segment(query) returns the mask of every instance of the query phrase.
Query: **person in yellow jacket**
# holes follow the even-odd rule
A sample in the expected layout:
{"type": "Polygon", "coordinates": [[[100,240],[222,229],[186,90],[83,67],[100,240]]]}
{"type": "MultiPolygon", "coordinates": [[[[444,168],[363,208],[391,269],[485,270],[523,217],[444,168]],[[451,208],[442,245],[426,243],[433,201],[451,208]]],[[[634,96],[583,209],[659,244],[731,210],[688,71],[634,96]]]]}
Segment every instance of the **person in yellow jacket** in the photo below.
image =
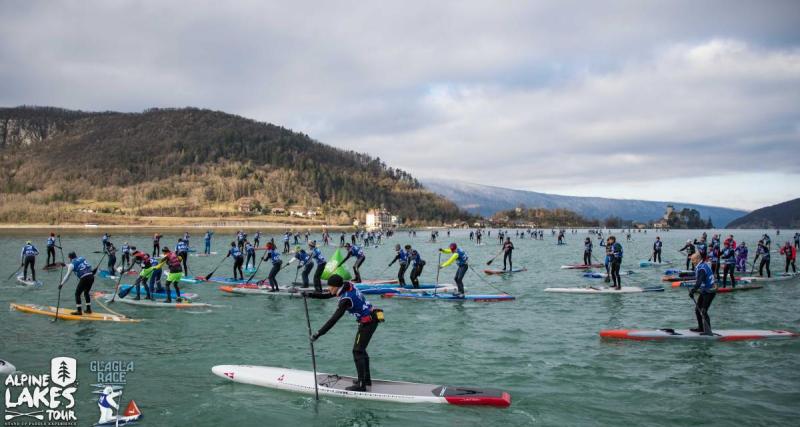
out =
{"type": "Polygon", "coordinates": [[[464,290],[463,279],[469,267],[468,262],[469,257],[463,250],[457,247],[456,243],[451,243],[447,249],[438,248],[441,253],[452,254],[452,256],[439,267],[444,268],[454,263],[458,266],[454,279],[458,289],[458,293],[456,296],[464,296],[464,290]]]}

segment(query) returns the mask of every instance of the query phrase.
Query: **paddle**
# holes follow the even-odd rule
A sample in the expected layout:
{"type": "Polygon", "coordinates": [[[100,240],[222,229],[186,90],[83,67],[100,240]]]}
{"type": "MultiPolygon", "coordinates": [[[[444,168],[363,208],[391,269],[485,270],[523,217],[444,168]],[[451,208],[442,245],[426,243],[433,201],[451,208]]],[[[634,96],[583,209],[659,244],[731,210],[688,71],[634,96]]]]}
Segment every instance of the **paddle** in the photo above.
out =
{"type": "Polygon", "coordinates": [[[760,254],[757,254],[754,258],[754,260],[752,264],[751,265],[750,274],[753,274],[754,270],[754,266],[757,260],[760,256],[760,254]]]}
{"type": "Polygon", "coordinates": [[[208,281],[222,264],[227,258],[227,257],[228,256],[224,257],[212,271],[208,275],[203,278],[204,281],[208,281]]]}
{"type": "Polygon", "coordinates": [[[6,279],[9,280],[10,280],[17,275],[17,273],[21,270],[23,266],[21,265],[6,279]]]}
{"type": "Polygon", "coordinates": [[[57,321],[60,307],[61,284],[61,281],[63,281],[63,273],[65,261],[63,253],[61,238],[60,234],[57,236],[59,243],[58,249],[59,248],[62,260],[62,266],[60,270],[60,276],[58,292],[57,306],[56,307],[55,316],[52,321],[53,323],[57,321]]]}
{"type": "Polygon", "coordinates": [[[503,249],[501,249],[497,254],[488,261],[487,262],[486,264],[487,266],[492,264],[493,261],[502,253],[503,253],[503,249]]]}
{"type": "Polygon", "coordinates": [[[119,290],[120,285],[123,277],[127,272],[133,269],[133,264],[128,270],[124,269],[119,273],[119,277],[116,285],[114,293],[112,296],[112,299],[108,302],[110,303],[114,303],[119,290]]]}
{"type": "Polygon", "coordinates": [[[307,295],[303,292],[303,299],[304,303],[305,315],[307,321],[308,335],[311,353],[313,372],[314,377],[315,393],[315,400],[319,401],[318,389],[317,372],[315,354],[313,337],[310,324],[310,321],[307,304],[307,295]]]}
{"type": "MultiPolygon", "coordinates": [[[[261,263],[265,260],[263,259],[265,258],[261,257],[260,258],[258,265],[257,265],[255,270],[248,278],[245,282],[246,283],[250,283],[250,282],[257,273],[260,268],[261,263]]],[[[207,276],[210,277],[211,275],[207,276]]]]}

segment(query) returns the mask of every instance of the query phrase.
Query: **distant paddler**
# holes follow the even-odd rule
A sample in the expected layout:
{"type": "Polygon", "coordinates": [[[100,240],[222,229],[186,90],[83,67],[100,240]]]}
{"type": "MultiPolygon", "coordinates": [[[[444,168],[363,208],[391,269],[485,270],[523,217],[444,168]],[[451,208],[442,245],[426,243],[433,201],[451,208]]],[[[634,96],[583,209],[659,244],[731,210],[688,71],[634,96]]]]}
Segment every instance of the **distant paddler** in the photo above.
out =
{"type": "Polygon", "coordinates": [[[343,260],[341,261],[340,265],[344,265],[349,258],[354,257],[356,260],[352,267],[354,274],[354,281],[357,283],[361,283],[362,281],[360,273],[360,267],[364,262],[366,258],[364,252],[362,248],[354,244],[346,243],[344,248],[347,250],[347,254],[343,260]]]}
{"type": "Polygon", "coordinates": [[[503,270],[506,271],[506,265],[508,262],[508,269],[509,271],[513,270],[512,254],[514,249],[514,246],[512,242],[510,237],[506,237],[502,247],[503,255],[503,270]]]}
{"type": "Polygon", "coordinates": [[[456,296],[463,296],[465,292],[464,289],[463,279],[469,267],[468,263],[469,257],[463,249],[458,248],[457,243],[451,243],[447,249],[439,248],[440,253],[453,254],[450,258],[440,265],[441,268],[445,268],[454,263],[454,262],[458,265],[454,279],[458,289],[456,296]]]}
{"type": "Polygon", "coordinates": [[[211,243],[214,232],[208,229],[204,236],[204,254],[209,255],[211,254],[211,243]]]}
{"type": "Polygon", "coordinates": [[[94,280],[94,275],[96,272],[84,257],[78,257],[74,251],[68,254],[69,263],[67,265],[67,271],[58,287],[61,289],[70,277],[70,273],[74,273],[78,279],[78,283],[75,291],[76,311],[69,313],[73,315],[92,314],[90,293],[94,280]],[[85,303],[85,311],[82,305],[81,295],[83,295],[85,303]]]}
{"type": "Polygon", "coordinates": [[[279,291],[279,286],[276,277],[281,268],[282,262],[281,257],[276,248],[274,244],[270,242],[271,243],[267,243],[266,251],[262,259],[264,261],[271,261],[272,267],[268,276],[268,281],[271,288],[269,292],[275,292],[279,291]]]}
{"type": "Polygon", "coordinates": [[[592,241],[590,237],[586,237],[584,243],[583,263],[586,267],[592,265],[592,257],[593,245],[592,241]]]}
{"type": "Polygon", "coordinates": [[[51,232],[47,239],[46,244],[47,260],[45,264],[49,266],[55,264],[56,258],[55,250],[57,246],[56,243],[56,238],[55,234],[51,232]],[[50,260],[52,255],[52,261],[50,260]]]}
{"type": "Polygon", "coordinates": [[[235,281],[238,278],[244,279],[242,268],[244,261],[244,256],[240,248],[235,241],[230,243],[230,248],[226,256],[226,257],[232,257],[234,262],[233,267],[233,277],[235,281]]]}
{"type": "Polygon", "coordinates": [[[311,257],[308,252],[301,248],[298,244],[295,248],[294,255],[288,264],[292,264],[293,262],[298,261],[298,265],[297,268],[298,270],[302,269],[302,287],[306,288],[310,286],[310,281],[309,276],[314,264],[311,260],[311,257]]]}
{"type": "Polygon", "coordinates": [[[655,263],[660,263],[662,262],[662,258],[661,258],[663,242],[661,241],[660,236],[657,236],[655,242],[654,240],[653,246],[652,261],[655,263]]]}

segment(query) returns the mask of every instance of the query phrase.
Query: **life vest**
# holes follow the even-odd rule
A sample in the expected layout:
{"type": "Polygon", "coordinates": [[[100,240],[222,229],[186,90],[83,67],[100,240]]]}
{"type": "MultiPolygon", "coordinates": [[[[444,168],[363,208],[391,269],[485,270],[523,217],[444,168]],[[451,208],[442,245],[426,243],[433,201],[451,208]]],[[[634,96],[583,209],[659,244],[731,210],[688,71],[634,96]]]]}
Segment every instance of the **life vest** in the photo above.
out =
{"type": "Polygon", "coordinates": [[[705,271],[705,280],[700,285],[700,289],[702,293],[709,292],[715,290],[715,284],[714,275],[712,271],[710,266],[705,262],[700,262],[695,269],[695,276],[698,277],[701,270],[705,271]]]}
{"type": "Polygon", "coordinates": [[[166,258],[167,264],[171,273],[176,273],[182,271],[182,267],[181,260],[174,252],[169,252],[163,257],[166,258]]]}
{"type": "Polygon", "coordinates": [[[88,275],[92,275],[92,266],[88,263],[84,257],[77,257],[71,261],[72,267],[75,274],[79,279],[88,275]]]}
{"type": "Polygon", "coordinates": [[[347,311],[356,318],[356,321],[360,323],[367,323],[371,321],[372,306],[364,297],[359,290],[347,282],[339,291],[339,302],[346,299],[351,302],[351,306],[347,311]]]}

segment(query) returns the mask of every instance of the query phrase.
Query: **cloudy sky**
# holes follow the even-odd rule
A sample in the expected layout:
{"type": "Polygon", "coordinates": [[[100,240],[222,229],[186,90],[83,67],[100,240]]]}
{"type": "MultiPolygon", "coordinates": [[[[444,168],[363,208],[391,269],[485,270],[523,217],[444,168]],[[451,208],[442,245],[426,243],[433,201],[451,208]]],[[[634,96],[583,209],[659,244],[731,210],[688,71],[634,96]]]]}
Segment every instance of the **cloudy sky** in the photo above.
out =
{"type": "Polygon", "coordinates": [[[750,209],[800,196],[800,1],[667,1],[439,2],[95,1],[49,1],[7,0],[0,2],[0,106],[49,105],[88,110],[140,111],[150,107],[196,106],[229,112],[290,127],[338,147],[368,152],[419,177],[445,178],[552,193],[695,202],[750,209]]]}

